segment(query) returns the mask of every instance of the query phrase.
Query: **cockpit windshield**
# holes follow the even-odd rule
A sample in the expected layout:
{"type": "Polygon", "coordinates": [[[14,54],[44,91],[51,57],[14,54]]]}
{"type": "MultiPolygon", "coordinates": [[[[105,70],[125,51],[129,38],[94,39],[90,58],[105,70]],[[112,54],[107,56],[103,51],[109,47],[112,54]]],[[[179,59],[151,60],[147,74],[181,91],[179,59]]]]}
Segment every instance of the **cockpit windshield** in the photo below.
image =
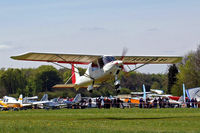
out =
{"type": "Polygon", "coordinates": [[[115,61],[115,58],[112,56],[104,56],[103,59],[104,64],[106,64],[110,62],[115,61]]]}

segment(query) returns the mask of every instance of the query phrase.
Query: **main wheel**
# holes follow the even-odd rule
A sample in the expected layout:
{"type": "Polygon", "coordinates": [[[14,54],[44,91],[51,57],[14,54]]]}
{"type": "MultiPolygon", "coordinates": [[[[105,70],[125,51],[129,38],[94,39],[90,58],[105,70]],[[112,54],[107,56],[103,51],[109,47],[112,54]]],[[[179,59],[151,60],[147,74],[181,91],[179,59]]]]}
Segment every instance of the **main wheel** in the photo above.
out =
{"type": "Polygon", "coordinates": [[[115,85],[115,89],[119,89],[120,88],[120,84],[116,84],[118,85],[115,85]]]}

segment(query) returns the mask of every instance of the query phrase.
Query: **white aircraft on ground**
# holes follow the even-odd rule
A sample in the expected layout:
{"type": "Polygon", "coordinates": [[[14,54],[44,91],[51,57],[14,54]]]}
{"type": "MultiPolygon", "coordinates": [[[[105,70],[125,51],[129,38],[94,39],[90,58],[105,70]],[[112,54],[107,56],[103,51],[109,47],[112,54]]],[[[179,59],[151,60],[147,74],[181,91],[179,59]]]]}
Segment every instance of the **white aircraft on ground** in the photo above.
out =
{"type": "Polygon", "coordinates": [[[7,96],[4,96],[2,100],[0,100],[0,108],[4,109],[15,108],[21,108],[29,106],[31,106],[31,104],[25,104],[21,101],[23,101],[23,97],[22,94],[21,94],[18,99],[17,101],[16,98],[7,96]]]}
{"type": "Polygon", "coordinates": [[[38,97],[34,96],[36,97],[27,98],[25,97],[23,101],[23,103],[28,104],[35,105],[44,104],[50,101],[48,99],[48,94],[44,94],[40,101],[34,101],[31,99],[36,98],[38,97]]]}
{"type": "Polygon", "coordinates": [[[54,86],[54,88],[75,88],[77,89],[81,87],[83,88],[87,88],[88,91],[92,92],[93,88],[95,87],[99,87],[98,83],[99,84],[103,83],[112,78],[115,78],[115,83],[114,81],[115,89],[119,92],[121,88],[120,84],[120,80],[118,79],[118,75],[121,70],[124,70],[124,65],[130,65],[143,64],[138,67],[128,72],[133,71],[147,64],[174,64],[182,61],[182,57],[162,56],[125,56],[126,50],[124,50],[122,56],[111,56],[93,55],[71,54],[66,54],[44,53],[29,53],[18,56],[12,56],[11,58],[16,60],[33,61],[37,61],[50,62],[52,63],[64,67],[61,65],[57,63],[66,63],[71,64],[72,68],[72,75],[68,82],[71,78],[72,80],[72,84],[67,84],[67,82],[64,84],[59,84],[54,86]],[[75,64],[89,65],[84,75],[80,76],[79,72],[76,65],[75,64]]]}

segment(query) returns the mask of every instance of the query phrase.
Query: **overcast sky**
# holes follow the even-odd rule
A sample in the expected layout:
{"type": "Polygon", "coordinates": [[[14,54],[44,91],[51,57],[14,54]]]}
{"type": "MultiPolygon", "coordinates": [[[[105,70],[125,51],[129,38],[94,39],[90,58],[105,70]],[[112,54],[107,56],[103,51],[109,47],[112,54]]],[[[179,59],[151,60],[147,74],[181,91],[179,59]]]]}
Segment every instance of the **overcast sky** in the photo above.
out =
{"type": "MultiPolygon", "coordinates": [[[[37,67],[48,63],[18,61],[10,59],[11,56],[29,52],[43,52],[66,53],[96,54],[115,55],[121,55],[123,47],[129,48],[127,55],[178,55],[182,56],[186,54],[191,50],[195,50],[200,43],[200,0],[39,0],[10,0],[8,1],[0,1],[0,68],[9,68],[11,67],[18,68],[37,67]]],[[[167,70],[167,65],[148,65],[138,70],[147,73],[165,73],[167,70]]]]}

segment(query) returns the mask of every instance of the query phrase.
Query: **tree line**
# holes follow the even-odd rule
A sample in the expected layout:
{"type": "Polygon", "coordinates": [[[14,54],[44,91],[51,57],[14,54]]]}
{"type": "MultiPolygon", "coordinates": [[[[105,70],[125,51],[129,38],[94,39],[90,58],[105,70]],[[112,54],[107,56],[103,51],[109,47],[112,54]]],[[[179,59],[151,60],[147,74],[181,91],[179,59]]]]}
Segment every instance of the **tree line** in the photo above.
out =
{"type": "Polygon", "coordinates": [[[183,91],[182,90],[182,84],[184,83],[187,89],[190,88],[200,87],[200,44],[197,49],[194,51],[189,52],[187,55],[185,55],[181,63],[177,65],[178,71],[178,73],[176,75],[176,80],[174,84],[172,85],[171,89],[171,93],[175,95],[182,95],[183,91]]]}
{"type": "MultiPolygon", "coordinates": [[[[95,89],[91,94],[84,88],[80,88],[78,91],[73,88],[63,89],[55,89],[51,88],[56,84],[64,83],[70,78],[71,74],[71,70],[67,69],[57,69],[50,65],[44,65],[37,68],[19,69],[14,68],[2,69],[0,71],[0,95],[1,97],[5,95],[17,96],[20,94],[27,96],[32,96],[37,95],[41,96],[45,93],[49,93],[50,97],[55,97],[59,96],[64,97],[75,97],[76,93],[80,93],[84,96],[99,96],[103,95],[105,96],[116,95],[116,91],[115,91],[113,83],[114,83],[114,79],[108,82],[102,84],[99,88],[95,89]]],[[[146,74],[135,72],[128,73],[128,75],[121,71],[119,78],[121,79],[121,83],[122,87],[121,94],[126,94],[132,91],[142,91],[142,84],[146,85],[147,90],[150,90],[152,88],[157,89],[161,89],[166,90],[167,82],[166,74],[146,74]]],[[[80,68],[80,73],[84,75],[85,69],[80,68]]]]}

